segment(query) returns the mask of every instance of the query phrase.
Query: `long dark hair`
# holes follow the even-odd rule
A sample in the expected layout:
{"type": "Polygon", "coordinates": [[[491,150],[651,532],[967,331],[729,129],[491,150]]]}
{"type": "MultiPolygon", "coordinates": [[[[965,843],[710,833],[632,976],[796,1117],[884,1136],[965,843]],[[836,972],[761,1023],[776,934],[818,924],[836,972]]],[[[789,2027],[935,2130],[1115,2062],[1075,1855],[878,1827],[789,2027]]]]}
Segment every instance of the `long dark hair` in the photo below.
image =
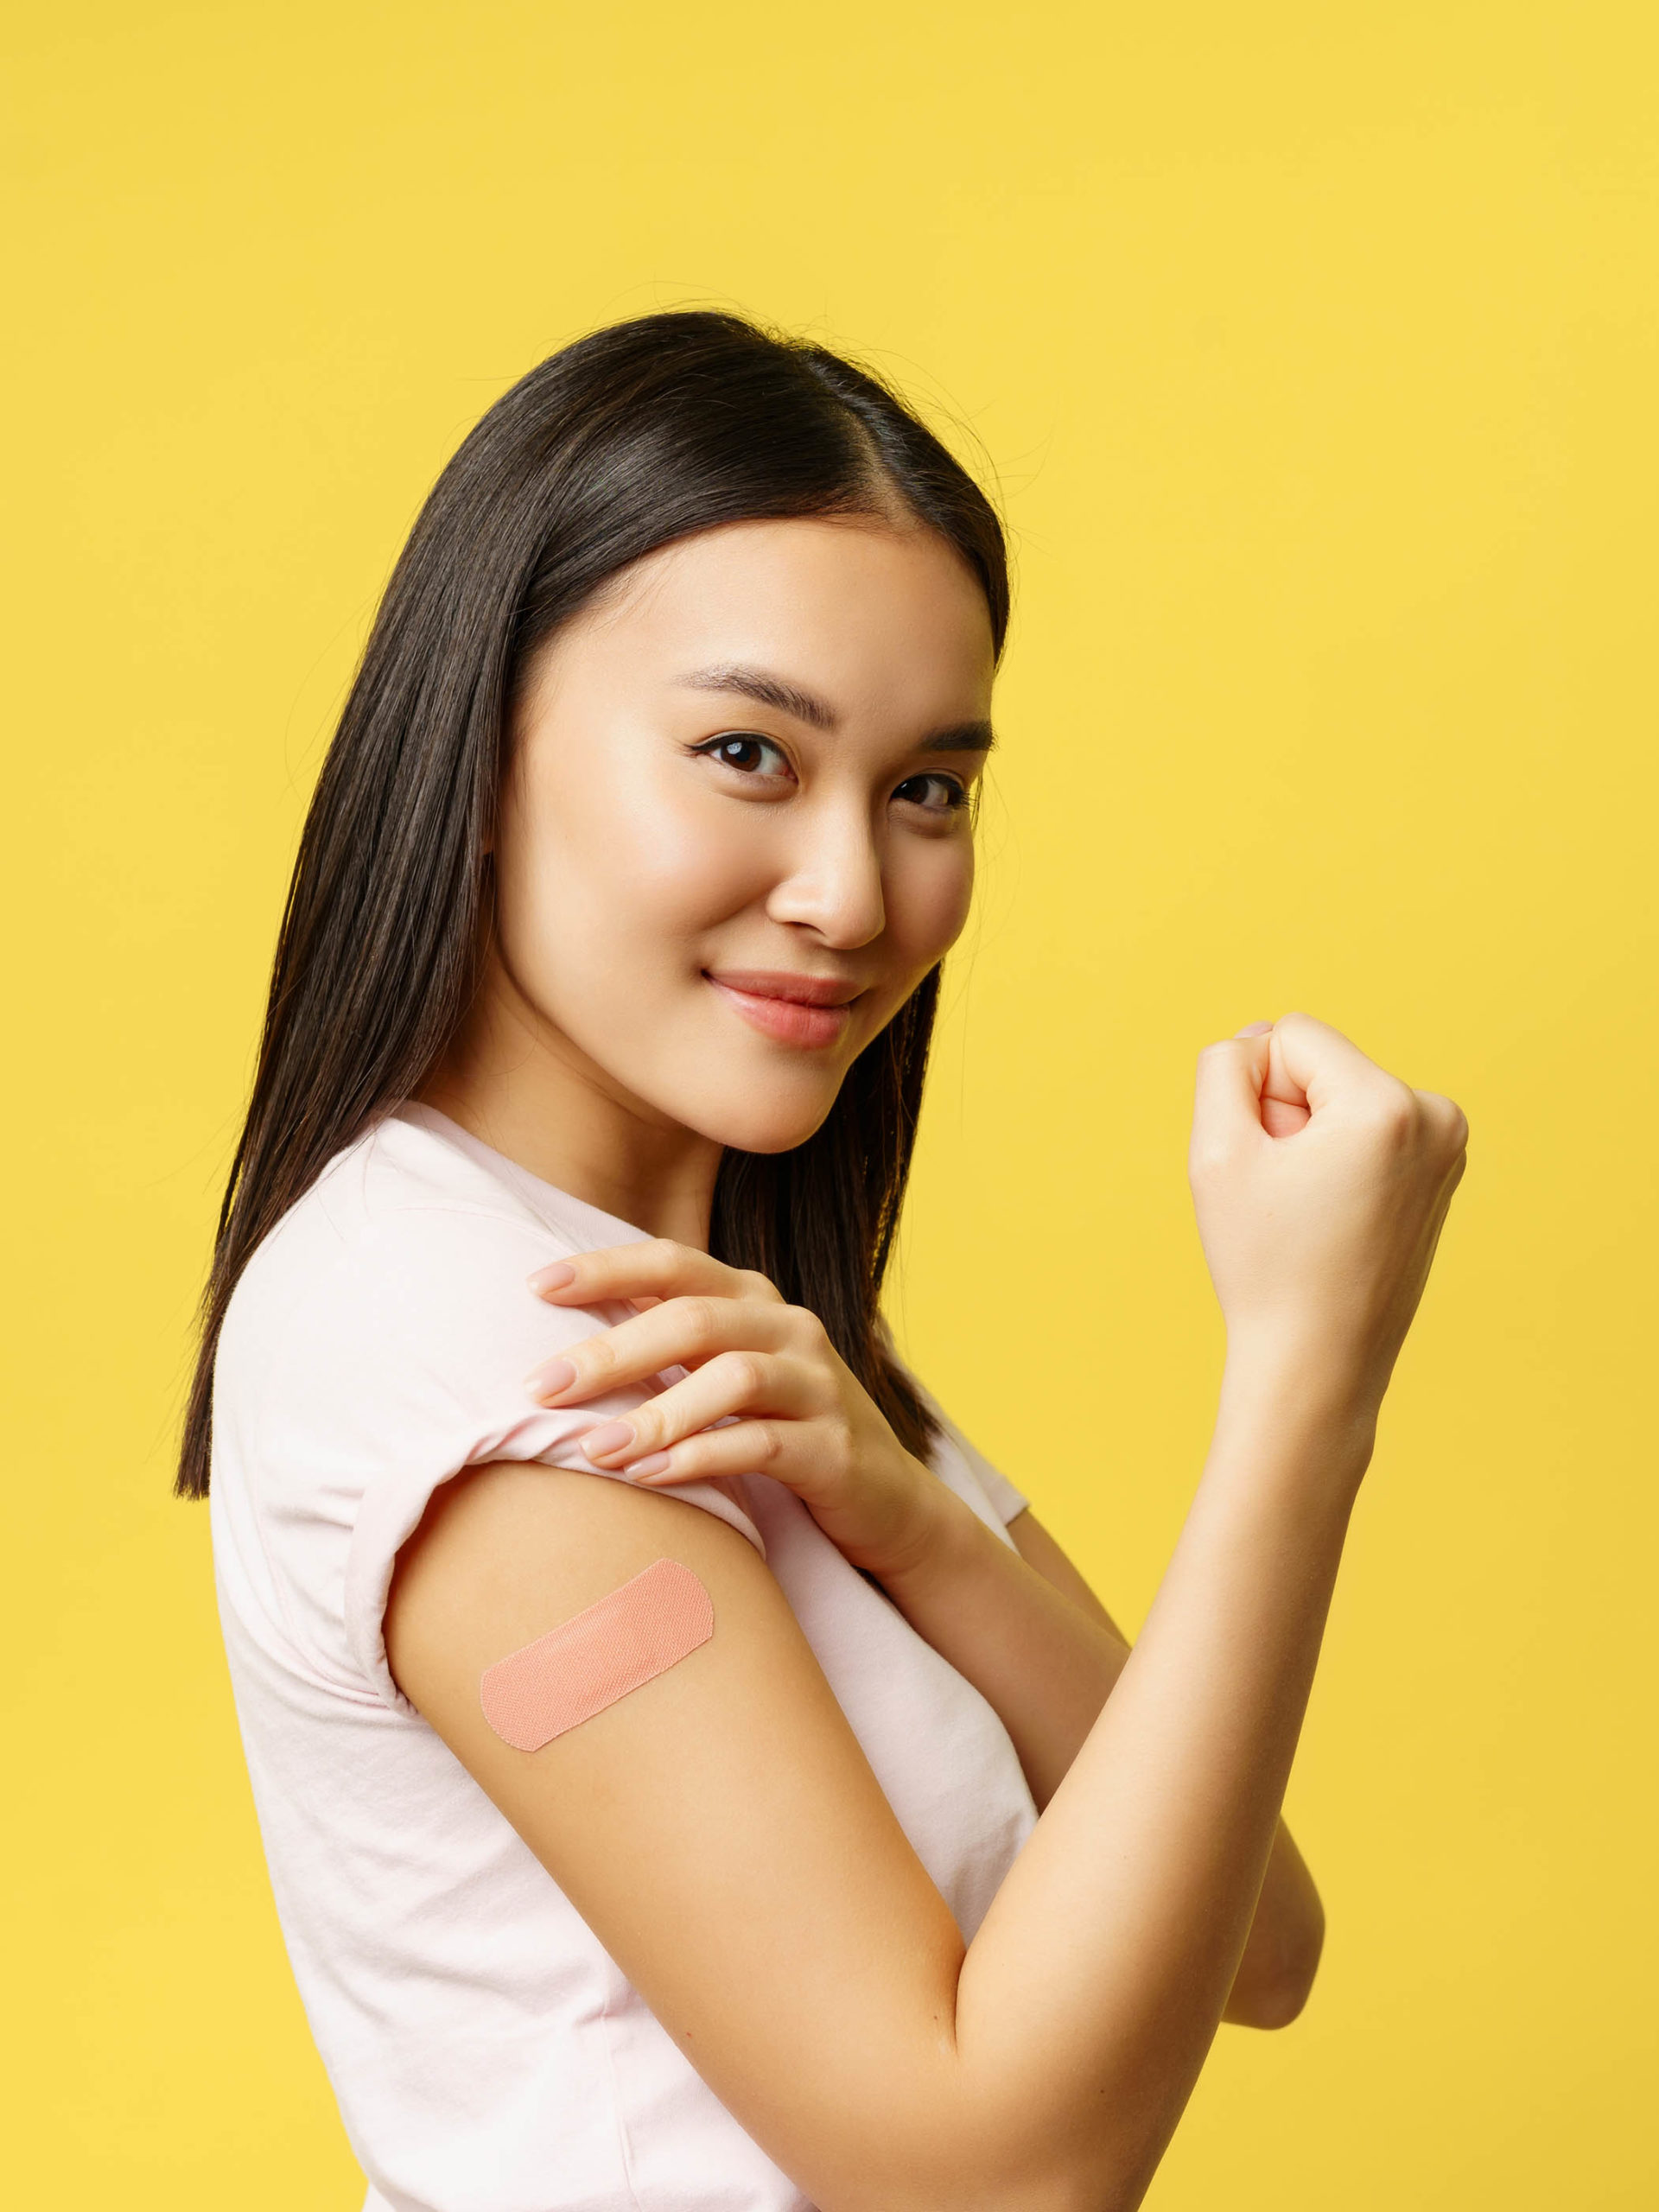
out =
{"type": "MultiPolygon", "coordinates": [[[[208,1492],[213,1357],[226,1306],[249,1256],[335,1154],[418,1090],[457,1031],[472,998],[488,895],[486,858],[512,703],[530,658],[556,628],[626,565],[687,534],[734,520],[911,512],[956,547],[982,582],[998,656],[1007,632],[1009,588],[1003,534],[990,503],[944,446],[880,378],[824,349],[724,313],[674,310],[602,328],[550,357],[504,394],[467,437],[433,487],[388,584],[310,804],[280,931],[253,1090],[220,1212],[175,1488],[188,1497],[208,1492]]],[[[938,995],[937,968],[852,1066],[828,1118],[808,1141],[777,1156],[726,1152],[715,1190],[710,1247],[728,1262],[764,1271],[790,1301],[810,1307],[910,1450],[925,1451],[936,1423],[887,1347],[877,1306],[908,1173],[938,995]]]]}

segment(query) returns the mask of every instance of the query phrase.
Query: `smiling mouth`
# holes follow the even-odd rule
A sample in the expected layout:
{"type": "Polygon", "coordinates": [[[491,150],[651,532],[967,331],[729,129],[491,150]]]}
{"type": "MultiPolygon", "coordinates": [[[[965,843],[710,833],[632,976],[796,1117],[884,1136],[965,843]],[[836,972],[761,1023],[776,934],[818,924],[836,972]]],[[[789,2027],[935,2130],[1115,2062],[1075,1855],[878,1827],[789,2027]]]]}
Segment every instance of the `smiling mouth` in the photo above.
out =
{"type": "Polygon", "coordinates": [[[851,1002],[862,994],[858,987],[835,978],[814,977],[782,971],[703,971],[704,977],[750,1026],[779,1042],[809,1049],[821,1049],[841,1041],[849,1024],[851,1002]]]}

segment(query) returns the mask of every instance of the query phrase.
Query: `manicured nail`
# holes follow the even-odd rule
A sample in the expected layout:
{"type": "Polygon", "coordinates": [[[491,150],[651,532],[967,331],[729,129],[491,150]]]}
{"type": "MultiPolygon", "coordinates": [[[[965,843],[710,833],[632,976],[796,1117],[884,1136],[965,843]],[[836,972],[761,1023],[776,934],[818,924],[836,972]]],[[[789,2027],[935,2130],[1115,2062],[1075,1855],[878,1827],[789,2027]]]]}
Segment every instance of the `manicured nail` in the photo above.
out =
{"type": "Polygon", "coordinates": [[[612,1458],[619,1456],[636,1440],[632,1425],[625,1422],[613,1421],[603,1425],[588,1433],[582,1440],[582,1449],[589,1459],[612,1458]]]}
{"type": "Polygon", "coordinates": [[[664,1451],[652,1453],[627,1465],[624,1471],[632,1478],[654,1476],[668,1469],[671,1463],[671,1454],[664,1451]]]}
{"type": "Polygon", "coordinates": [[[575,1381],[576,1370],[569,1359],[558,1358],[545,1363],[526,1377],[526,1387],[532,1396],[543,1401],[549,1400],[567,1389],[575,1381]]]}
{"type": "Polygon", "coordinates": [[[536,1271],[528,1279],[529,1286],[536,1294],[545,1294],[568,1287],[575,1281],[576,1270],[570,1263],[563,1262],[548,1265],[536,1271]]]}
{"type": "Polygon", "coordinates": [[[1267,1033],[1274,1028],[1274,1024],[1268,1020],[1259,1020],[1247,1025],[1235,1033],[1236,1039],[1243,1039],[1267,1033]]]}

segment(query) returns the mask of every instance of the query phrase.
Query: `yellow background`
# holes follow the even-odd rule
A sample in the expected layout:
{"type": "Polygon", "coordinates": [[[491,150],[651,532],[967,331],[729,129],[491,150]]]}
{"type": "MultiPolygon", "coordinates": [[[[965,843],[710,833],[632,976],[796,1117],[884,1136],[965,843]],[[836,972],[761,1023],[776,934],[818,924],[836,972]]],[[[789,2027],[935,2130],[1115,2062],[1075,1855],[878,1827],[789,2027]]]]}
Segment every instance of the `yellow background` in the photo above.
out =
{"type": "Polygon", "coordinates": [[[1220,1345],[1183,1184],[1191,1061],[1205,1039],[1298,1005],[1467,1107],[1472,1159],[1360,1509],[1289,1805],[1330,1909],[1328,1955],[1310,2010],[1281,2037],[1226,2029],[1149,2201],[1160,2212],[1649,2206],[1655,2202],[1652,1779],[1655,621],[1659,39],[1643,5],[870,4],[573,7],[559,0],[20,10],[10,39],[5,256],[8,1076],[4,1729],[7,2184],[20,2205],[354,2212],[361,2189],[288,1976],[242,1770],[211,1593],[206,1514],[167,1497],[189,1318],[250,1063],[273,934],[304,800],[377,593],[432,475],[505,385],[582,328],[664,304],[731,303],[868,354],[989,455],[1014,530],[1020,584],[978,920],[953,970],[896,1308],[918,1363],[1133,1624],[1149,1601],[1201,1459],[1220,1345]]]}

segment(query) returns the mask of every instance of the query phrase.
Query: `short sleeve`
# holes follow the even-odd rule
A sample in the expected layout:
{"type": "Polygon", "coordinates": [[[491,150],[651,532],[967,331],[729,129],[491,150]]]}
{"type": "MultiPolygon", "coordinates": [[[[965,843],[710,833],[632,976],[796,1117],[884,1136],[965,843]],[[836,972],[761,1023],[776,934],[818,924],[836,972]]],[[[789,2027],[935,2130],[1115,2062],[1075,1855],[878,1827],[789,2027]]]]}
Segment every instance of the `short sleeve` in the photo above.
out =
{"type": "Polygon", "coordinates": [[[944,1427],[1004,1525],[1029,1506],[1030,1500],[1003,1474],[985,1458],[955,1424],[941,1415],[944,1427]]]}
{"type": "Polygon", "coordinates": [[[932,1459],[935,1471],[972,1504],[983,1503],[987,1516],[1005,1534],[1007,1524],[1029,1505],[1029,1500],[976,1447],[918,1378],[912,1373],[908,1377],[942,1432],[932,1459]]]}
{"type": "MultiPolygon", "coordinates": [[[[397,1552],[418,1524],[434,1490],[467,1467],[498,1460],[537,1461],[626,1481],[626,1475],[592,1465],[581,1451],[583,1435],[652,1396],[680,1370],[564,1408],[544,1408],[528,1395],[524,1378],[536,1364],[632,1313],[624,1304],[580,1309],[550,1306],[528,1288],[527,1275],[570,1249],[541,1224],[460,1208],[406,1206],[356,1229],[327,1266],[308,1271],[302,1294],[284,1318],[278,1357],[267,1357],[256,1454],[272,1568],[285,1583],[289,1625],[327,1662],[341,1661],[385,1704],[410,1712],[386,1666],[383,1618],[397,1552]]],[[[766,1552],[739,1478],[665,1485],[664,1492],[713,1512],[766,1552]]]]}

